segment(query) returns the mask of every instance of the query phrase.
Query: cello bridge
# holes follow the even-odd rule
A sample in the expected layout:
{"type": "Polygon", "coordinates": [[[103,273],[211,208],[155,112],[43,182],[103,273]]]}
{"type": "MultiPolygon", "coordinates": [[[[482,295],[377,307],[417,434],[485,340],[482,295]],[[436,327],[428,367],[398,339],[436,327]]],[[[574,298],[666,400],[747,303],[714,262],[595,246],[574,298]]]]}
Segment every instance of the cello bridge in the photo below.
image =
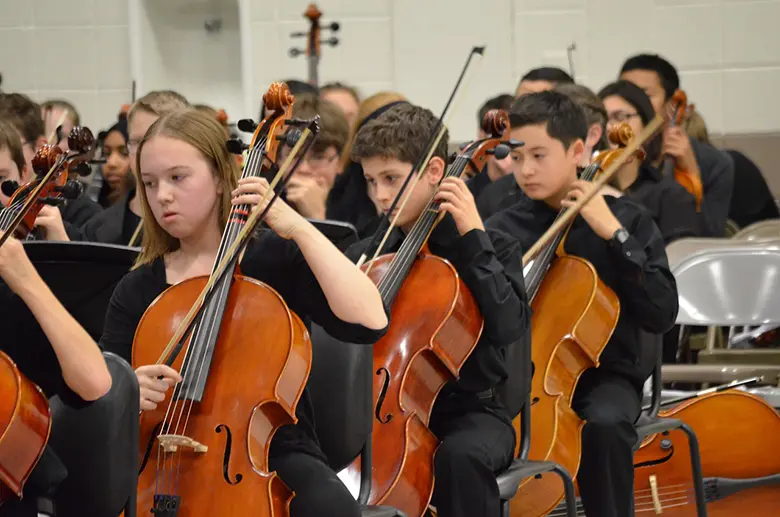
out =
{"type": "Polygon", "coordinates": [[[657,479],[655,475],[649,476],[649,480],[651,491],[651,496],[654,508],[655,513],[659,514],[663,513],[663,507],[660,501],[658,491],[657,479]]]}
{"type": "Polygon", "coordinates": [[[208,448],[207,446],[200,443],[187,436],[171,434],[159,435],[158,440],[163,448],[164,452],[168,453],[177,452],[180,447],[192,449],[194,452],[201,453],[207,452],[208,448]]]}

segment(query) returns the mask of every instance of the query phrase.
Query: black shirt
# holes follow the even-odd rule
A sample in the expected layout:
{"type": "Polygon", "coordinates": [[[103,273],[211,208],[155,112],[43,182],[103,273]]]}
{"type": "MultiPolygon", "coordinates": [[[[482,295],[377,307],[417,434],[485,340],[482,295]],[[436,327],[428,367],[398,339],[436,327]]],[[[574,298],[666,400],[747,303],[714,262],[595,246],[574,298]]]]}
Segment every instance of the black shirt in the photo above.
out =
{"type": "MultiPolygon", "coordinates": [[[[81,233],[79,240],[121,245],[127,246],[142,218],[130,211],[129,204],[136,190],[133,190],[109,207],[96,215],[81,228],[81,233]]],[[[140,246],[140,236],[135,245],[140,246]]]]}
{"type": "Polygon", "coordinates": [[[683,187],[670,177],[663,177],[659,171],[648,164],[644,164],[640,167],[638,178],[624,191],[629,198],[646,208],[652,216],[661,233],[665,244],[681,238],[698,236],[700,232],[700,218],[696,211],[695,198],[683,187]]]}
{"type": "Polygon", "coordinates": [[[355,226],[361,239],[372,236],[378,227],[381,219],[375,206],[368,194],[366,180],[364,176],[362,166],[358,163],[350,161],[343,172],[337,177],[327,199],[326,206],[326,219],[347,222],[355,226]]]}
{"type": "Polygon", "coordinates": [[[525,194],[521,190],[512,174],[510,174],[500,178],[484,187],[481,191],[479,195],[475,197],[477,208],[482,218],[486,220],[493,215],[506,208],[513,205],[519,198],[525,198],[525,194]]]}
{"type": "MultiPolygon", "coordinates": [[[[477,393],[493,388],[504,381],[508,375],[505,359],[507,346],[527,346],[525,340],[530,323],[530,309],[527,303],[522,268],[522,252],[517,241],[501,231],[490,228],[485,231],[473,230],[461,237],[451,216],[447,215],[433,231],[428,242],[431,253],[447,260],[452,264],[474,297],[484,319],[483,332],[477,345],[461,369],[459,378],[445,386],[441,393],[458,392],[477,393]]],[[[403,241],[403,232],[396,228],[386,242],[383,253],[392,253],[399,249],[403,241]]],[[[347,255],[354,260],[358,258],[369,244],[369,238],[352,245],[347,251],[347,255]]],[[[391,324],[411,324],[407,322],[391,319],[391,324]]]]}
{"type": "MultiPolygon", "coordinates": [[[[639,389],[654,367],[658,348],[649,344],[648,334],[663,334],[674,325],[678,309],[678,302],[676,282],[669,269],[663,239],[650,214],[644,209],[628,199],[605,196],[607,204],[629,234],[629,238],[621,245],[603,239],[596,235],[581,216],[576,217],[564,244],[565,252],[585,259],[592,263],[602,281],[616,293],[621,305],[617,326],[600,359],[602,368],[626,376],[639,389]]],[[[490,218],[486,224],[504,231],[517,238],[524,250],[530,248],[552,224],[559,212],[542,201],[523,198],[511,207],[490,218]]]]}
{"type": "Polygon", "coordinates": [[[81,195],[75,199],[69,200],[60,208],[63,221],[69,223],[77,228],[79,228],[92,218],[103,210],[101,206],[85,195],[81,195]]]}
{"type": "Polygon", "coordinates": [[[741,227],[745,227],[753,223],[764,220],[780,218],[780,212],[773,196],[761,172],[753,161],[739,151],[729,150],[727,152],[732,158],[734,165],[735,176],[729,214],[729,218],[741,227]]]}
{"type": "Polygon", "coordinates": [[[703,237],[723,237],[725,233],[726,222],[728,218],[734,181],[734,163],[729,155],[709,145],[691,139],[691,143],[700,171],[704,194],[701,204],[701,228],[703,237]]]}
{"type": "MultiPolygon", "coordinates": [[[[378,340],[386,330],[372,330],[361,325],[344,322],[333,314],[319,285],[298,247],[293,241],[285,240],[270,231],[264,231],[250,242],[240,266],[243,275],[264,282],[277,291],[287,303],[289,308],[307,324],[310,320],[320,325],[333,337],[351,343],[371,344],[378,340]]],[[[107,313],[104,332],[99,344],[104,350],[113,352],[130,361],[133,338],[140,319],[152,301],[168,287],[163,259],[159,259],[154,262],[140,267],[129,273],[116,288],[107,313]]],[[[319,449],[314,431],[313,411],[308,390],[305,389],[297,407],[298,424],[284,426],[278,430],[272,442],[271,455],[277,455],[292,451],[300,451],[326,460],[319,449]]]]}

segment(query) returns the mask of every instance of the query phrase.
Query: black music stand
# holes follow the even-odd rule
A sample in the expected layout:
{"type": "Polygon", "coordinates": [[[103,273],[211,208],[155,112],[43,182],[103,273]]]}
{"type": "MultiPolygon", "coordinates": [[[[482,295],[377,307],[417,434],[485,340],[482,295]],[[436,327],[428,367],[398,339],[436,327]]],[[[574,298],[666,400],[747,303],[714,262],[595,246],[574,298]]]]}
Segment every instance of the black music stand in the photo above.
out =
{"type": "Polygon", "coordinates": [[[324,220],[309,218],[308,220],[335,245],[341,250],[344,251],[350,246],[359,240],[358,233],[355,226],[347,222],[332,220],[324,220]]]}
{"type": "Polygon", "coordinates": [[[121,279],[131,268],[138,254],[139,249],[119,245],[85,242],[36,241],[24,243],[25,249],[31,261],[54,294],[65,307],[97,342],[102,334],[105,315],[113,290],[121,279]]]}

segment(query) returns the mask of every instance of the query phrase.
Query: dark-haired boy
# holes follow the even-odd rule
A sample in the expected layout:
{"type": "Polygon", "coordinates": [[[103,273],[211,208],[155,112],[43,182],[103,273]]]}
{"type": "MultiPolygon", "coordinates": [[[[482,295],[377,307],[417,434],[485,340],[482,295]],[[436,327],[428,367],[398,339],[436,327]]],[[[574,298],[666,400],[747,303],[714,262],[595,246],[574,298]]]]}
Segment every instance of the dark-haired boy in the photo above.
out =
{"type": "Polygon", "coordinates": [[[516,93],[516,97],[520,97],[525,94],[550,90],[559,84],[567,84],[574,83],[573,78],[565,71],[557,67],[539,67],[530,70],[522,77],[518,85],[516,93]]]}
{"type": "MultiPolygon", "coordinates": [[[[674,324],[678,307],[676,283],[669,269],[662,237],[649,213],[625,197],[618,198],[597,194],[575,219],[565,241],[565,252],[588,260],[595,268],[600,278],[620,299],[620,315],[616,328],[600,358],[600,366],[586,371],[579,380],[572,407],[586,423],[582,435],[582,455],[578,478],[579,490],[588,517],[625,517],[633,514],[633,446],[637,438],[633,425],[640,414],[642,386],[653,367],[659,350],[656,336],[669,330],[674,324]]],[[[572,205],[593,187],[591,183],[577,179],[577,167],[584,151],[587,126],[584,112],[567,96],[554,90],[526,95],[519,99],[510,113],[512,136],[526,144],[515,151],[522,159],[515,170],[515,179],[526,195],[510,207],[489,219],[486,224],[511,234],[527,250],[550,227],[561,209],[572,205]]],[[[552,346],[552,343],[534,343],[534,346],[552,346]]],[[[544,318],[543,314],[536,313],[533,318],[544,318]]]]}
{"type": "MultiPolygon", "coordinates": [[[[468,187],[475,199],[478,199],[484,190],[498,180],[511,174],[512,160],[510,156],[500,160],[494,156],[490,156],[484,168],[473,177],[469,179],[467,183],[468,187]]],[[[508,112],[514,100],[513,96],[509,94],[501,94],[487,100],[479,109],[477,124],[478,129],[477,134],[479,139],[485,139],[489,136],[482,128],[482,124],[487,113],[492,110],[502,110],[508,112]]]]}
{"type": "MultiPolygon", "coordinates": [[[[428,163],[413,190],[382,253],[395,252],[423,212],[432,196],[441,202],[441,210],[447,214],[432,233],[428,241],[430,252],[450,261],[475,298],[484,319],[484,326],[480,340],[461,370],[459,378],[447,384],[438,394],[428,426],[441,442],[435,457],[435,488],[432,501],[440,517],[495,516],[501,511],[495,474],[506,468],[512,461],[515,443],[510,414],[497,396],[496,388],[509,377],[505,357],[510,346],[528,346],[530,311],[526,301],[522,269],[521,250],[516,241],[502,232],[485,227],[476,209],[472,195],[462,180],[452,177],[444,179],[447,153],[447,137],[446,132],[428,163]]],[[[429,110],[403,103],[390,109],[360,129],[354,143],[351,157],[362,165],[371,199],[386,213],[418,158],[424,154],[426,141],[439,122],[429,110]]],[[[352,245],[346,254],[356,259],[367,247],[368,239],[352,245]]],[[[391,325],[414,323],[391,318],[391,325]]]]}
{"type": "MultiPolygon", "coordinates": [[[[678,166],[701,177],[704,191],[701,206],[701,236],[724,237],[730,205],[734,179],[734,165],[730,156],[709,145],[696,141],[688,136],[680,126],[666,128],[663,137],[662,154],[674,155],[678,166]]],[[[657,114],[663,114],[668,102],[680,86],[679,76],[674,66],[662,57],[651,54],[640,54],[631,57],[623,64],[619,78],[632,82],[644,90],[649,97],[657,114]]]]}

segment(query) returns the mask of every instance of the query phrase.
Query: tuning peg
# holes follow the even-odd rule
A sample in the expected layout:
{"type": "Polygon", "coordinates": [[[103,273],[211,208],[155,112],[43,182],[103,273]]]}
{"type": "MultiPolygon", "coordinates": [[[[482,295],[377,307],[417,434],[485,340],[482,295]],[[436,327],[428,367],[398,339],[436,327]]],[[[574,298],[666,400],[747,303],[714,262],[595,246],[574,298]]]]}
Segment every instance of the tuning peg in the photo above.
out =
{"type": "Polygon", "coordinates": [[[259,125],[250,119],[240,119],[237,123],[237,127],[240,131],[248,133],[254,133],[258,126],[259,125]]]}
{"type": "Polygon", "coordinates": [[[249,146],[239,139],[235,138],[236,139],[231,139],[226,141],[227,149],[231,154],[240,155],[244,152],[243,151],[249,148],[249,146]]]}
{"type": "Polygon", "coordinates": [[[487,155],[488,154],[494,155],[499,160],[506,158],[510,154],[511,150],[510,146],[503,143],[498,145],[495,149],[487,151],[487,155]]]}
{"type": "Polygon", "coordinates": [[[285,121],[283,122],[287,125],[295,127],[302,127],[307,125],[307,124],[311,121],[298,118],[292,118],[285,121]]]}
{"type": "Polygon", "coordinates": [[[512,139],[505,143],[512,149],[516,149],[516,148],[524,146],[524,142],[518,140],[512,139]]]}
{"type": "Polygon", "coordinates": [[[2,182],[2,185],[0,185],[0,188],[5,196],[10,197],[17,191],[20,186],[19,183],[13,180],[7,180],[2,182]]]}
{"type": "Polygon", "coordinates": [[[295,38],[306,37],[308,36],[308,32],[292,32],[290,35],[290,37],[295,38]]]}
{"type": "Polygon", "coordinates": [[[290,57],[294,58],[300,55],[304,54],[304,51],[300,49],[296,48],[291,48],[290,47],[289,52],[290,57]]]}
{"type": "Polygon", "coordinates": [[[335,32],[339,30],[340,28],[340,24],[337,22],[333,22],[328,25],[321,28],[326,29],[328,29],[335,32]]]}
{"type": "Polygon", "coordinates": [[[54,190],[61,193],[64,198],[69,199],[75,199],[79,197],[83,192],[84,187],[82,182],[75,180],[68,180],[65,185],[56,187],[54,190]]]}
{"type": "Polygon", "coordinates": [[[329,45],[334,46],[338,45],[339,41],[337,37],[332,37],[325,40],[321,40],[320,43],[329,45]]]}
{"type": "Polygon", "coordinates": [[[301,130],[297,128],[293,128],[286,133],[285,137],[286,145],[290,147],[294,146],[300,138],[302,134],[301,130]]]}
{"type": "Polygon", "coordinates": [[[86,176],[90,175],[92,171],[89,163],[85,162],[80,162],[70,165],[68,168],[68,173],[71,174],[75,173],[81,176],[86,176]]]}

